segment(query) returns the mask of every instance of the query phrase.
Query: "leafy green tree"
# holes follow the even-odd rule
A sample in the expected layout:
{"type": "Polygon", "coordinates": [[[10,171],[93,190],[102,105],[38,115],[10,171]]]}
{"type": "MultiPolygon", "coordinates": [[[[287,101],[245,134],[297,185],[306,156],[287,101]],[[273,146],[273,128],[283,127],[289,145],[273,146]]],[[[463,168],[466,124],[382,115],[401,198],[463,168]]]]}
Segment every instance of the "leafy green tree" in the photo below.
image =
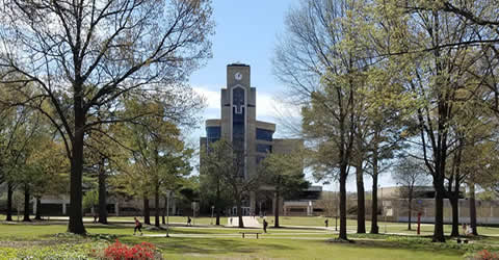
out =
{"type": "Polygon", "coordinates": [[[301,106],[303,120],[302,129],[304,138],[316,146],[311,149],[312,160],[318,173],[323,173],[322,176],[334,176],[340,183],[340,239],[347,239],[346,224],[346,182],[353,152],[356,127],[358,123],[356,96],[365,83],[365,79],[362,74],[368,60],[362,58],[358,48],[355,44],[360,36],[356,28],[345,22],[351,18],[356,19],[355,7],[361,4],[350,1],[338,0],[321,1],[310,0],[289,13],[286,21],[288,33],[283,37],[276,52],[275,65],[275,75],[289,87],[292,94],[290,102],[301,106]]]}
{"type": "Polygon", "coordinates": [[[69,173],[70,167],[69,162],[65,154],[63,145],[46,134],[40,138],[35,145],[35,151],[31,159],[33,164],[37,165],[38,175],[34,178],[30,180],[31,184],[31,189],[33,196],[37,201],[36,206],[37,204],[35,219],[40,220],[43,213],[43,206],[41,203],[41,198],[46,195],[68,194],[69,173]]]}
{"type": "Polygon", "coordinates": [[[208,0],[132,1],[113,0],[107,1],[73,2],[45,0],[34,2],[11,0],[3,4],[0,39],[3,47],[0,56],[0,83],[9,83],[8,89],[22,100],[0,100],[13,106],[22,106],[36,109],[50,121],[64,144],[67,156],[71,163],[70,194],[70,204],[68,230],[73,233],[84,234],[85,230],[82,219],[82,189],[85,137],[99,125],[133,121],[137,118],[117,117],[117,113],[122,107],[122,97],[134,90],[145,98],[168,93],[170,97],[170,106],[175,107],[186,99],[178,98],[178,90],[184,89],[187,76],[206,58],[211,56],[209,36],[213,33],[212,10],[208,0]],[[98,110],[106,113],[104,118],[93,117],[98,110]],[[36,88],[36,92],[27,91],[26,85],[36,88]]]}
{"type": "Polygon", "coordinates": [[[107,218],[108,214],[107,209],[107,197],[109,185],[108,177],[113,174],[114,169],[113,164],[118,161],[122,160],[126,158],[126,154],[130,149],[117,139],[120,132],[120,124],[116,125],[101,125],[88,135],[88,137],[85,141],[85,155],[86,159],[85,164],[86,168],[89,169],[89,176],[92,180],[92,182],[97,182],[99,194],[98,214],[99,218],[99,223],[103,224],[107,224],[107,218]]]}
{"type": "Polygon", "coordinates": [[[7,182],[7,220],[12,221],[12,197],[15,187],[21,187],[24,192],[24,221],[30,221],[29,211],[31,191],[31,186],[43,178],[39,161],[34,160],[34,156],[37,152],[37,148],[46,133],[40,118],[33,110],[26,108],[11,110],[9,120],[13,120],[5,125],[3,131],[5,143],[2,146],[2,154],[3,164],[2,171],[3,177],[7,182]]]}
{"type": "Polygon", "coordinates": [[[472,50],[471,46],[452,47],[455,42],[466,41],[474,35],[474,28],[458,16],[449,14],[432,7],[430,1],[417,1],[400,5],[398,0],[373,2],[375,24],[381,25],[373,35],[378,35],[376,42],[381,53],[395,64],[399,64],[404,88],[412,94],[418,105],[416,112],[412,117],[417,120],[420,139],[419,146],[426,166],[431,174],[436,195],[435,202],[435,222],[433,240],[437,242],[445,242],[443,226],[443,202],[447,192],[445,186],[449,159],[453,153],[452,146],[456,139],[452,129],[458,110],[458,104],[467,101],[460,96],[462,90],[475,89],[481,84],[477,81],[470,81],[469,69],[477,66],[477,53],[472,50]]]}
{"type": "MultiPolygon", "coordinates": [[[[129,109],[128,113],[143,113],[137,110],[149,110],[149,116],[138,119],[132,124],[125,124],[123,128],[123,133],[122,140],[128,143],[131,152],[126,160],[132,170],[130,175],[124,175],[128,192],[137,188],[144,199],[145,222],[147,223],[148,209],[148,199],[150,195],[154,196],[155,204],[155,226],[160,227],[160,208],[159,201],[166,189],[174,187],[179,180],[190,173],[191,169],[189,162],[193,152],[192,149],[187,148],[184,142],[179,128],[171,121],[166,113],[168,112],[168,104],[158,100],[155,102],[147,103],[141,108],[137,108],[137,100],[127,103],[129,109]]],[[[137,190],[132,192],[137,195],[137,190]]]]}
{"type": "Polygon", "coordinates": [[[395,167],[395,170],[392,174],[393,180],[397,182],[398,185],[401,185],[402,197],[407,198],[408,204],[408,230],[413,230],[411,229],[412,219],[412,210],[413,198],[419,187],[425,185],[429,183],[428,174],[423,164],[415,159],[410,157],[402,158],[401,157],[395,167]]]}
{"type": "Polygon", "coordinates": [[[88,191],[87,191],[83,197],[83,202],[82,200],[83,208],[86,209],[96,209],[96,208],[99,204],[99,199],[98,190],[94,190],[96,189],[88,191]]]}
{"type": "MultiPolygon", "coordinates": [[[[203,195],[202,203],[208,203],[208,207],[214,206],[216,220],[215,221],[215,225],[220,225],[220,218],[222,213],[222,209],[232,206],[233,200],[230,192],[228,189],[224,189],[223,176],[222,172],[225,171],[223,163],[219,163],[220,158],[217,156],[222,156],[222,153],[216,153],[212,152],[212,148],[208,148],[205,146],[201,146],[201,157],[200,180],[200,191],[203,195]]],[[[210,147],[213,144],[209,144],[210,147]]]]}
{"type": "Polygon", "coordinates": [[[210,143],[207,148],[207,152],[202,153],[202,163],[207,171],[208,174],[216,174],[220,179],[220,184],[229,190],[237,209],[239,227],[244,229],[244,225],[242,215],[242,203],[244,198],[250,194],[250,192],[256,191],[265,180],[265,175],[263,171],[257,170],[253,175],[245,175],[244,168],[244,162],[248,159],[248,155],[233,147],[232,143],[224,138],[216,142],[210,143]]]}
{"type": "Polygon", "coordinates": [[[303,157],[299,154],[268,154],[264,160],[259,165],[259,171],[262,171],[266,179],[265,183],[269,185],[273,188],[275,195],[274,199],[276,204],[274,211],[274,227],[279,228],[279,200],[289,195],[298,193],[308,187],[309,183],[305,180],[303,170],[304,163],[303,157]]]}

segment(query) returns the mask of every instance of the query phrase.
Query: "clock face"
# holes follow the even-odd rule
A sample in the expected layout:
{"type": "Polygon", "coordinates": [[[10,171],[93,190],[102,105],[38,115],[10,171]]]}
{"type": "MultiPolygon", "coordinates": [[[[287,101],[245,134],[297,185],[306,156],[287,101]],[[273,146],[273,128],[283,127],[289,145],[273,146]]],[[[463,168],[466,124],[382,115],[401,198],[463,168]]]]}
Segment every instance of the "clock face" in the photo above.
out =
{"type": "Polygon", "coordinates": [[[234,74],[235,79],[239,81],[240,80],[242,79],[242,74],[239,72],[238,72],[234,74]]]}

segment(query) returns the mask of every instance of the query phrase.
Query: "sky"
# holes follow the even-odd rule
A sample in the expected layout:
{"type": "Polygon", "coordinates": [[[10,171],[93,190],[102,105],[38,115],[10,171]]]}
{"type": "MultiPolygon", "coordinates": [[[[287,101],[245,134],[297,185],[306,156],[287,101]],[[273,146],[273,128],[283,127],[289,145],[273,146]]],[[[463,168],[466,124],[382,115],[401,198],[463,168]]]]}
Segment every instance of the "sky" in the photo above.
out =
{"type": "Polygon", "coordinates": [[[299,0],[274,0],[270,1],[258,0],[245,1],[223,0],[213,0],[213,17],[216,23],[215,34],[212,38],[212,45],[213,58],[207,61],[204,67],[192,74],[190,81],[191,85],[208,99],[208,107],[203,115],[209,118],[219,117],[220,89],[226,86],[226,66],[231,63],[244,63],[251,65],[252,87],[257,87],[257,116],[262,120],[269,119],[274,114],[271,108],[272,97],[286,88],[275,79],[272,73],[272,61],[276,40],[279,34],[284,32],[284,22],[285,16],[290,7],[298,5],[299,0]]]}
{"type": "MultiPolygon", "coordinates": [[[[192,143],[198,144],[200,136],[205,136],[204,125],[204,119],[220,118],[220,89],[226,86],[226,66],[231,63],[244,63],[251,66],[251,80],[252,86],[257,88],[257,119],[265,121],[277,123],[275,137],[286,137],[284,129],[279,126],[280,117],[275,105],[279,95],[285,94],[286,88],[272,73],[272,60],[278,37],[285,33],[285,18],[290,8],[299,6],[300,0],[253,0],[249,1],[235,0],[213,0],[213,17],[216,24],[215,34],[212,38],[212,48],[213,58],[209,59],[203,67],[193,73],[190,78],[190,85],[207,99],[207,106],[202,115],[202,122],[197,130],[192,133],[190,138],[192,143]]],[[[385,174],[380,181],[384,186],[394,186],[389,180],[389,174],[385,174]]],[[[350,176],[347,190],[354,192],[355,188],[354,178],[350,176]]],[[[337,184],[324,185],[324,190],[337,190],[337,184]]],[[[371,183],[370,178],[366,176],[365,181],[366,190],[370,190],[371,183]]],[[[309,175],[308,180],[316,183],[309,175]]]]}

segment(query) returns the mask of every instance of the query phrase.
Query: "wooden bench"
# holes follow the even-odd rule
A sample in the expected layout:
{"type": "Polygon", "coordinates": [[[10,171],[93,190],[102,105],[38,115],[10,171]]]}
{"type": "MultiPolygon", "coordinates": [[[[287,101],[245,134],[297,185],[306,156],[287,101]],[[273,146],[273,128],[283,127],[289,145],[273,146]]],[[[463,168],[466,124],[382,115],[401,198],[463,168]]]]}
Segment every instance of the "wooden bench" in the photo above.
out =
{"type": "Polygon", "coordinates": [[[245,234],[252,234],[256,235],[257,240],[258,239],[260,234],[263,234],[259,232],[240,232],[241,235],[242,233],[242,238],[245,238],[245,234]]]}

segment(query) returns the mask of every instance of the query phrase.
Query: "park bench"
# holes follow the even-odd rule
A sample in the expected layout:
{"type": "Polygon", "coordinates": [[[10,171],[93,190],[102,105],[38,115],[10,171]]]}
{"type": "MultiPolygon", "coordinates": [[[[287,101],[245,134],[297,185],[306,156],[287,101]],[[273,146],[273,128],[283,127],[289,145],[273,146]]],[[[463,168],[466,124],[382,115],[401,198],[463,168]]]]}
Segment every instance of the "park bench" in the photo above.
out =
{"type": "Polygon", "coordinates": [[[262,233],[258,232],[240,232],[241,235],[242,233],[242,238],[245,238],[245,235],[248,234],[252,234],[256,235],[257,240],[258,239],[260,234],[262,233]]]}

